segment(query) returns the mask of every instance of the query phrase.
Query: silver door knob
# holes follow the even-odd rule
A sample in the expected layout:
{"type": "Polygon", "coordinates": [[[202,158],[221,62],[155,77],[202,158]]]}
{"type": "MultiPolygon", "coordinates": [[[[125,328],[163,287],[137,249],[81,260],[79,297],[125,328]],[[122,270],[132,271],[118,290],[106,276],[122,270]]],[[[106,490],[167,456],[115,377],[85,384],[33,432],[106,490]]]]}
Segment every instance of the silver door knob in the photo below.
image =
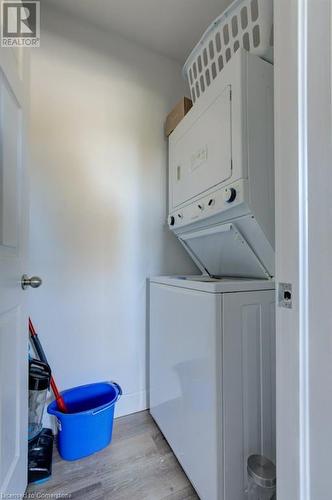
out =
{"type": "Polygon", "coordinates": [[[41,286],[42,282],[41,278],[34,276],[30,278],[29,279],[28,275],[24,274],[21,279],[21,285],[23,290],[27,289],[29,286],[33,288],[37,288],[41,286]]]}

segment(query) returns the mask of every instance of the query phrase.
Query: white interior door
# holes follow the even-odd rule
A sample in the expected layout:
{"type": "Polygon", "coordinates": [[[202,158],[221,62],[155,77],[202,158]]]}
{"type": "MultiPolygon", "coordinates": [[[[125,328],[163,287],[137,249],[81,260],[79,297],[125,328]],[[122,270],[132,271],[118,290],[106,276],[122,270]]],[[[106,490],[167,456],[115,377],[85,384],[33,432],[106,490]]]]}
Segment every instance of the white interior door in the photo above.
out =
{"type": "Polygon", "coordinates": [[[0,207],[0,496],[24,493],[27,482],[27,406],[28,402],[27,387],[28,371],[27,364],[28,346],[26,296],[21,287],[21,277],[26,270],[27,212],[28,214],[25,164],[26,160],[25,134],[26,118],[26,103],[25,68],[27,63],[25,55],[21,52],[6,48],[0,48],[0,207]]]}

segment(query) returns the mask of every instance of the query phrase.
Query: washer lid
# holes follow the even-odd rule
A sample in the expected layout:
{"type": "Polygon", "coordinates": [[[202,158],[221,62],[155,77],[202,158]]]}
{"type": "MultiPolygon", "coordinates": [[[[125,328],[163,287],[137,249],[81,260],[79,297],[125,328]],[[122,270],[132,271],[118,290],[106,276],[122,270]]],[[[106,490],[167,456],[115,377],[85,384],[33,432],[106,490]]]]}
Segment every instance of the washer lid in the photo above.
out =
{"type": "Polygon", "coordinates": [[[234,223],[222,224],[178,235],[181,242],[203,273],[207,274],[214,277],[241,277],[263,279],[267,279],[271,278],[269,273],[234,223]]]}
{"type": "Polygon", "coordinates": [[[240,292],[263,291],[271,291],[275,289],[275,284],[273,280],[259,279],[233,278],[212,278],[206,275],[202,276],[167,276],[151,277],[149,280],[151,284],[159,285],[163,286],[164,285],[174,288],[185,290],[203,292],[215,294],[240,292]]]}

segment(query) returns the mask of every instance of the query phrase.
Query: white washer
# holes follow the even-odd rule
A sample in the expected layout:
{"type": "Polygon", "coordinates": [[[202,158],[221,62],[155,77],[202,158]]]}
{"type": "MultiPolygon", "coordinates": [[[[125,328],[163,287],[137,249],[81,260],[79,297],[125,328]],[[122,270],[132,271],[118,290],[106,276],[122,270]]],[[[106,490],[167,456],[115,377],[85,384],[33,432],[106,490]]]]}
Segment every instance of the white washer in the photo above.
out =
{"type": "Polygon", "coordinates": [[[274,317],[275,303],[274,282],[265,280],[229,279],[216,279],[200,276],[196,277],[163,277],[150,279],[150,411],[202,500],[244,500],[247,483],[246,461],[249,455],[256,453],[262,454],[275,461],[275,324],[274,317]]]}

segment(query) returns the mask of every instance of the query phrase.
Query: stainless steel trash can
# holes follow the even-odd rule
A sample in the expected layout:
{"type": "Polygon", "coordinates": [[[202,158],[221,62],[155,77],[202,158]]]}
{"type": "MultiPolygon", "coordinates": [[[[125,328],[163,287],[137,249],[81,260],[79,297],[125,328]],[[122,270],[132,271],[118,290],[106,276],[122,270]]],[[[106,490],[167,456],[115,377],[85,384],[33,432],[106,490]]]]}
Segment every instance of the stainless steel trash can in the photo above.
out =
{"type": "Polygon", "coordinates": [[[273,462],[261,455],[253,455],[249,457],[247,464],[248,480],[248,500],[276,500],[276,468],[273,462]]]}

